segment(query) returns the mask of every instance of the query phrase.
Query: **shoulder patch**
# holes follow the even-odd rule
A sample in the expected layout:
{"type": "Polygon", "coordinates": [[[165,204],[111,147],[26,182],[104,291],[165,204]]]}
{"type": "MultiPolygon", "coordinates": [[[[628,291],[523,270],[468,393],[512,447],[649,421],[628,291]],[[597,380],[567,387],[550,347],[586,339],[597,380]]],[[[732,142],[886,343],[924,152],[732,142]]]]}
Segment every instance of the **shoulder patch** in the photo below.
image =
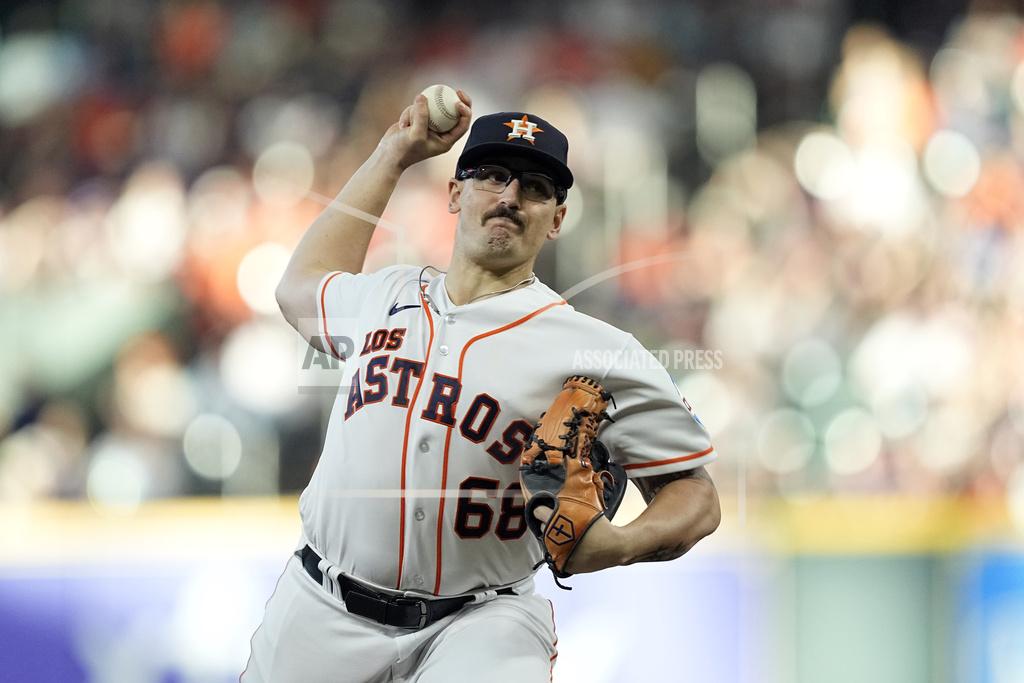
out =
{"type": "Polygon", "coordinates": [[[685,397],[681,396],[682,402],[684,406],[691,415],[695,421],[699,424],[706,430],[707,428],[706,426],[699,417],[694,410],[691,405],[685,397]]]}

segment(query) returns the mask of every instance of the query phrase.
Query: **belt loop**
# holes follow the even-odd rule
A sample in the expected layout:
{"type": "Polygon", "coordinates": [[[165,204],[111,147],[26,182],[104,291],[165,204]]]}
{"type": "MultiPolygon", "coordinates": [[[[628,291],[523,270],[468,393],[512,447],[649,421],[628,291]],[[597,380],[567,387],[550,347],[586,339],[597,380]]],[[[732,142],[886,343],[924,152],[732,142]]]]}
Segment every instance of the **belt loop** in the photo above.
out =
{"type": "Polygon", "coordinates": [[[340,600],[344,600],[344,597],[341,585],[340,577],[341,573],[340,567],[335,565],[327,566],[327,570],[324,572],[325,576],[329,576],[332,587],[332,593],[340,600]]]}
{"type": "Polygon", "coordinates": [[[316,566],[321,573],[321,582],[323,589],[340,599],[339,590],[334,576],[331,575],[331,564],[325,559],[321,558],[316,566]]]}
{"type": "Polygon", "coordinates": [[[483,603],[488,602],[498,597],[498,593],[497,590],[488,590],[477,594],[473,597],[475,597],[474,604],[479,604],[483,603]]]}

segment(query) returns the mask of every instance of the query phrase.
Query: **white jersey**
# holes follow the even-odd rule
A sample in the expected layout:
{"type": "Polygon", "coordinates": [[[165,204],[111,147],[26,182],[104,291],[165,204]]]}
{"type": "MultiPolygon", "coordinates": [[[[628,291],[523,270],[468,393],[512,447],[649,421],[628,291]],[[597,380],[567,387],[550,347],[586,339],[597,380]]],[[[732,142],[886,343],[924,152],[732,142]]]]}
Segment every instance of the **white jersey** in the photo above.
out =
{"type": "MultiPolygon", "coordinates": [[[[518,480],[519,457],[536,421],[571,374],[586,374],[599,382],[615,397],[609,412],[615,422],[604,422],[598,436],[632,478],[661,474],[702,466],[716,457],[707,434],[664,368],[628,333],[579,312],[541,282],[456,307],[448,297],[443,275],[420,282],[420,267],[392,266],[370,274],[329,273],[320,283],[317,305],[321,335],[355,341],[332,411],[320,461],[299,502],[304,533],[311,545],[344,573],[383,588],[446,596],[512,584],[530,576],[541,557],[540,545],[526,527],[518,480]]],[[[338,341],[327,344],[336,355],[344,353],[338,341]]]]}

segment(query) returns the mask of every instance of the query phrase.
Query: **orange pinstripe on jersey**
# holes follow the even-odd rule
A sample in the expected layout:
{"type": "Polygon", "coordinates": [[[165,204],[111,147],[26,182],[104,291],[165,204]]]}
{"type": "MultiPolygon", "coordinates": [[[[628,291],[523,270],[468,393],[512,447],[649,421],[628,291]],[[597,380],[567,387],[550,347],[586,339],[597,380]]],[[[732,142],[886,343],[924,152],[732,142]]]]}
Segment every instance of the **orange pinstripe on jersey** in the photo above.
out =
{"type": "Polygon", "coordinates": [[[558,655],[557,650],[558,639],[554,608],[553,603],[549,600],[547,600],[551,610],[552,628],[553,626],[554,640],[552,646],[555,652],[550,658],[549,673],[549,683],[553,680],[553,668],[558,655]]]}
{"type": "MultiPolygon", "coordinates": [[[[436,567],[434,594],[439,594],[441,581],[442,557],[442,546],[445,504],[450,441],[453,427],[448,427],[446,434],[444,449],[441,488],[437,526],[436,567]]],[[[464,361],[468,350],[474,343],[484,338],[498,334],[518,326],[556,306],[566,304],[566,300],[561,300],[546,305],[519,319],[490,331],[482,333],[473,337],[465,344],[460,355],[458,370],[458,381],[461,386],[462,381],[464,361]]],[[[458,400],[453,407],[453,415],[457,412],[458,400]]]]}
{"type": "Polygon", "coordinates": [[[339,270],[328,277],[324,283],[320,293],[320,302],[321,316],[323,323],[323,332],[330,352],[338,359],[344,360],[335,348],[327,327],[327,317],[325,305],[325,297],[328,285],[334,278],[343,273],[339,270]]]}
{"type": "Polygon", "coordinates": [[[656,461],[624,465],[624,470],[633,470],[671,464],[697,459],[710,453],[714,450],[713,445],[703,451],[673,458],[656,461]]]}
{"type": "Polygon", "coordinates": [[[427,318],[429,326],[429,337],[424,361],[424,365],[408,407],[403,439],[401,470],[401,483],[398,562],[398,566],[395,590],[401,589],[404,558],[404,539],[406,504],[405,494],[406,484],[406,469],[409,434],[412,416],[423,381],[427,374],[428,367],[434,334],[434,327],[427,303],[423,296],[424,284],[420,291],[421,307],[427,318]]]}

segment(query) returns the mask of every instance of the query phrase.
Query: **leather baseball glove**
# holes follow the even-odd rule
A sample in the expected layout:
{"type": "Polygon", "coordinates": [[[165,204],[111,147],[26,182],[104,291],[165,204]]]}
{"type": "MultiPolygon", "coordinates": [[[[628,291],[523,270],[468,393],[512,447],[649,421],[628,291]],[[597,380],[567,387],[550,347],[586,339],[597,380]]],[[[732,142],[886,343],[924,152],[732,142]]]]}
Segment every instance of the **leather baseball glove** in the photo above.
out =
{"type": "Polygon", "coordinates": [[[571,576],[565,569],[576,548],[590,528],[603,514],[610,520],[614,515],[625,493],[626,475],[622,467],[611,462],[608,451],[596,438],[597,429],[604,420],[612,420],[605,410],[612,395],[591,378],[577,375],[568,378],[548,410],[542,414],[520,463],[520,481],[526,501],[525,517],[530,530],[540,541],[545,557],[534,568],[546,563],[554,574],[558,585],[566,589],[557,579],[571,576]],[[553,510],[547,522],[539,521],[533,511],[543,505],[553,510]]]}

